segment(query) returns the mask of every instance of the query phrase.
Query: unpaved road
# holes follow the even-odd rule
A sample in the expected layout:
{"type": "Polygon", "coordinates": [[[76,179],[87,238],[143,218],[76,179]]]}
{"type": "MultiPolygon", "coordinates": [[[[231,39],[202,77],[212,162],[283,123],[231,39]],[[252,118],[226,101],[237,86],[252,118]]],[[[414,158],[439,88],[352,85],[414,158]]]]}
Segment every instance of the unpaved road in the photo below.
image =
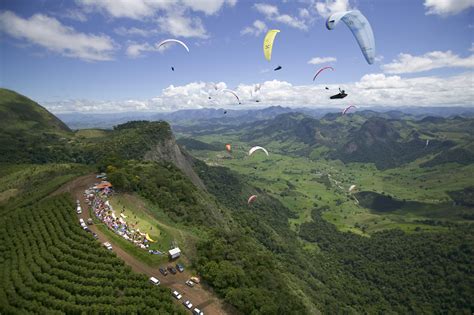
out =
{"type": "MultiPolygon", "coordinates": [[[[192,288],[185,285],[185,281],[191,276],[187,271],[173,275],[169,272],[167,276],[162,276],[157,267],[151,267],[135,258],[122,249],[114,242],[106,237],[94,224],[88,227],[98,235],[98,240],[102,243],[107,241],[111,243],[116,254],[119,257],[136,272],[145,274],[148,276],[153,276],[159,279],[161,284],[173,290],[177,290],[183,296],[180,302],[176,302],[181,304],[181,301],[190,300],[193,305],[203,311],[206,315],[223,314],[229,314],[232,312],[224,307],[227,307],[213,293],[206,289],[201,285],[197,285],[192,288]]],[[[87,175],[78,178],[64,185],[52,194],[57,194],[67,192],[71,193],[75,199],[80,200],[83,211],[77,218],[81,217],[86,221],[89,217],[88,205],[84,201],[83,193],[85,189],[91,186],[98,181],[94,175],[87,175]]]]}

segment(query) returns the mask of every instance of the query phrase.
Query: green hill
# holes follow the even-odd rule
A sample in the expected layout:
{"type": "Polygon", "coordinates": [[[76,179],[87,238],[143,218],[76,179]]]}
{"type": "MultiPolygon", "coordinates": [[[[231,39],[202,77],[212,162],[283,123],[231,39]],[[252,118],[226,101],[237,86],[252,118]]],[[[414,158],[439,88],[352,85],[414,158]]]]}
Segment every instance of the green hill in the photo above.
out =
{"type": "Polygon", "coordinates": [[[36,132],[40,131],[45,132],[70,132],[71,130],[60,120],[39,104],[24,96],[8,89],[0,89],[0,131],[23,131],[36,132]]]}

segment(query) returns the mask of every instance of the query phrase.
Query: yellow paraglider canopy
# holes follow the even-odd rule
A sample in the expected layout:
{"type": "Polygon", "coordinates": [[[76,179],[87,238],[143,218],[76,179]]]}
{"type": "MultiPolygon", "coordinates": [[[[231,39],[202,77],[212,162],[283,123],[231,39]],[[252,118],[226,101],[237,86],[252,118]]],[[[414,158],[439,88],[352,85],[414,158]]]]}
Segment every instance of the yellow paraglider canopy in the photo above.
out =
{"type": "Polygon", "coordinates": [[[148,233],[147,233],[145,237],[146,237],[147,240],[154,243],[155,242],[157,242],[152,239],[151,238],[148,233]]]}
{"type": "Polygon", "coordinates": [[[271,60],[271,59],[273,44],[275,37],[280,31],[281,30],[269,30],[266,35],[264,39],[263,48],[265,58],[269,61],[271,60]]]}

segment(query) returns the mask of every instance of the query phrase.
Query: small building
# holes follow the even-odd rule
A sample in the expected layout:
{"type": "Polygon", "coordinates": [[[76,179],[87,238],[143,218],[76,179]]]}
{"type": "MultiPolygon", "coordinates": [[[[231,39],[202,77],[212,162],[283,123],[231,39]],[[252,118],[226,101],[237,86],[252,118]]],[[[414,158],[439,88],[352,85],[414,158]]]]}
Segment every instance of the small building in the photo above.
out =
{"type": "Polygon", "coordinates": [[[174,248],[170,250],[169,251],[169,255],[170,259],[175,259],[179,257],[180,257],[181,252],[179,248],[177,247],[175,248],[174,248]]]}

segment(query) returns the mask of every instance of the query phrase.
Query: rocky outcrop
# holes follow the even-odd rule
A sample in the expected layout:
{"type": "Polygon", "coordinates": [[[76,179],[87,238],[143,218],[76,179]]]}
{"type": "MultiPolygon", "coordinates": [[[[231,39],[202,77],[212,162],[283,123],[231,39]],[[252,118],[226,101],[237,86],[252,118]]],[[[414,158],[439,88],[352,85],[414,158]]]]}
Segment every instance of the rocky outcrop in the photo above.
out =
{"type": "Polygon", "coordinates": [[[165,161],[173,163],[176,167],[180,169],[191,181],[194,185],[201,189],[205,190],[205,185],[193,169],[193,160],[186,152],[182,152],[180,148],[177,144],[173,135],[172,134],[170,138],[164,139],[157,144],[149,151],[145,153],[144,159],[150,161],[165,161]]]}

